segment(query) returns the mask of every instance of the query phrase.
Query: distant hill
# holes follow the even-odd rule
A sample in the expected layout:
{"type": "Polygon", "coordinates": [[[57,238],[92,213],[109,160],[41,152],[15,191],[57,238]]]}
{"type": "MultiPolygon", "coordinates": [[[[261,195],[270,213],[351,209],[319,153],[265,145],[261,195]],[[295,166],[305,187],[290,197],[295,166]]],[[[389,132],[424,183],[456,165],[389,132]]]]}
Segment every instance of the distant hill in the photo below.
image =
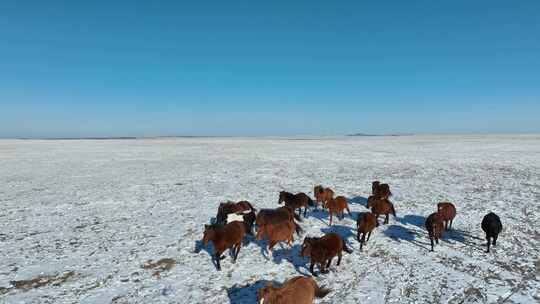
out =
{"type": "Polygon", "coordinates": [[[351,136],[366,137],[383,136],[410,136],[415,134],[402,133],[404,134],[375,134],[359,133],[355,133],[353,134],[349,134],[345,136],[351,136]]]}

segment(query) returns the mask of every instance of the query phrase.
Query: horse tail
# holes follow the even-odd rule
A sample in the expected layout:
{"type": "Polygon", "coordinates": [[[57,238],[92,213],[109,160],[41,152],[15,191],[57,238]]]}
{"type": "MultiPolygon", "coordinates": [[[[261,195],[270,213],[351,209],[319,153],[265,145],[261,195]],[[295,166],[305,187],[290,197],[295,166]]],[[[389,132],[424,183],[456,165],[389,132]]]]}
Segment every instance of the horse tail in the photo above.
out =
{"type": "Polygon", "coordinates": [[[348,253],[351,254],[353,251],[349,248],[348,248],[344,239],[342,239],[343,246],[343,250],[348,253]]]}
{"type": "Polygon", "coordinates": [[[396,214],[394,206],[392,203],[390,203],[391,211],[394,217],[396,217],[396,214]]]}
{"type": "Polygon", "coordinates": [[[348,205],[346,205],[346,209],[349,215],[352,217],[352,215],[348,205]]]}
{"type": "Polygon", "coordinates": [[[328,288],[319,287],[314,281],[314,285],[315,297],[318,298],[322,298],[326,296],[326,295],[332,291],[331,289],[326,289],[328,288]]]}

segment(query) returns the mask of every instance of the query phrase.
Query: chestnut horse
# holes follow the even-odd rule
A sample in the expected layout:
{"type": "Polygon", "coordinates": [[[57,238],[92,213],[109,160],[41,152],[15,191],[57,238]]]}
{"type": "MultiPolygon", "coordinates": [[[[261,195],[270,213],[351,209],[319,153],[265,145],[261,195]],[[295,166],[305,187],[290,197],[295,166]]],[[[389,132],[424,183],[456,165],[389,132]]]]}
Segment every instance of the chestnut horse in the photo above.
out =
{"type": "Polygon", "coordinates": [[[327,273],[327,268],[330,267],[332,259],[336,256],[338,256],[337,264],[339,267],[342,257],[342,250],[350,254],[352,251],[346,245],[344,240],[336,233],[329,233],[321,237],[305,237],[300,255],[304,257],[310,256],[310,271],[314,276],[318,276],[314,272],[314,265],[318,264],[321,273],[327,273]]]}
{"type": "Polygon", "coordinates": [[[232,214],[230,213],[242,214],[244,218],[243,220],[246,230],[249,234],[253,234],[252,231],[252,227],[256,217],[255,213],[256,209],[247,201],[241,201],[237,203],[229,201],[224,203],[220,203],[216,217],[216,223],[226,224],[227,219],[227,215],[232,214]]]}
{"type": "Polygon", "coordinates": [[[315,297],[316,298],[324,298],[331,290],[319,287],[313,278],[298,276],[284,282],[281,287],[275,287],[269,283],[264,287],[258,290],[258,304],[312,304],[315,297]]]}
{"type": "Polygon", "coordinates": [[[224,226],[216,224],[212,225],[205,225],[204,235],[203,236],[203,243],[206,247],[209,241],[213,241],[215,251],[214,260],[215,258],[217,270],[221,270],[220,260],[225,258],[220,255],[228,248],[233,254],[233,262],[236,262],[245,233],[245,228],[242,222],[234,221],[224,226]]]}
{"type": "Polygon", "coordinates": [[[383,224],[388,224],[389,222],[389,214],[393,214],[394,217],[396,217],[396,213],[393,204],[387,199],[375,199],[371,201],[368,200],[368,208],[371,208],[372,213],[374,214],[376,218],[376,223],[378,227],[379,225],[378,219],[380,215],[386,215],[385,220],[383,224]]]}
{"type": "Polygon", "coordinates": [[[326,204],[329,200],[333,198],[334,194],[334,191],[330,188],[325,188],[320,185],[318,185],[314,187],[314,195],[316,199],[316,202],[320,202],[322,206],[325,210],[326,204]]]}
{"type": "Polygon", "coordinates": [[[259,227],[257,234],[257,240],[261,240],[266,237],[269,240],[268,249],[271,252],[275,244],[279,242],[286,241],[290,247],[294,241],[294,237],[293,237],[295,230],[299,235],[301,228],[293,221],[287,221],[277,224],[267,224],[259,227]]]}
{"type": "Polygon", "coordinates": [[[377,218],[373,213],[369,212],[365,212],[358,215],[357,221],[357,239],[360,243],[360,251],[362,250],[363,244],[370,240],[371,233],[377,225],[377,218]],[[366,233],[367,235],[367,241],[366,238],[366,233]],[[359,235],[362,234],[362,237],[359,235]]]}
{"type": "Polygon", "coordinates": [[[341,214],[341,219],[345,218],[344,217],[344,210],[348,210],[347,211],[351,216],[351,212],[348,206],[347,199],[343,196],[338,196],[338,197],[330,199],[327,203],[326,205],[329,211],[330,217],[330,227],[332,224],[332,220],[333,214],[335,214],[339,217],[341,214]]]}
{"type": "Polygon", "coordinates": [[[437,205],[437,207],[438,213],[445,226],[445,230],[450,230],[454,219],[456,215],[456,209],[454,205],[452,203],[448,202],[442,202],[437,205]]]}
{"type": "Polygon", "coordinates": [[[298,214],[300,215],[302,206],[304,209],[304,217],[306,217],[306,213],[308,205],[313,206],[314,204],[311,198],[303,192],[295,194],[289,193],[290,192],[280,191],[279,197],[278,204],[285,203],[285,205],[293,210],[298,209],[298,214]]]}
{"type": "Polygon", "coordinates": [[[444,227],[443,222],[440,217],[438,213],[431,213],[433,214],[429,215],[425,222],[425,226],[428,232],[431,244],[431,251],[434,251],[434,239],[437,245],[439,243],[439,239],[441,239],[444,231],[444,227]]]}

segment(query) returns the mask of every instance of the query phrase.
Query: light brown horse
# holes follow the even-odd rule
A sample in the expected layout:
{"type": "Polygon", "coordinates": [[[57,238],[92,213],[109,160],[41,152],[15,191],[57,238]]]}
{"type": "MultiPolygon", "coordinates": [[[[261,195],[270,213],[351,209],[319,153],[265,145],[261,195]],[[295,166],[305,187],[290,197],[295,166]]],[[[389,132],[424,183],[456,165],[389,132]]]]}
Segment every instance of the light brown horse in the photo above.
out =
{"type": "Polygon", "coordinates": [[[370,240],[371,233],[377,225],[377,218],[373,213],[369,212],[365,212],[358,215],[357,222],[357,239],[360,243],[360,251],[362,250],[363,244],[370,240]],[[367,235],[367,241],[366,238],[366,233],[367,235]],[[362,237],[359,236],[362,234],[362,237]]]}
{"type": "Polygon", "coordinates": [[[316,202],[320,202],[323,208],[326,209],[326,203],[331,199],[334,197],[334,191],[330,188],[325,188],[320,185],[318,185],[314,187],[314,195],[316,199],[316,202]]]}
{"type": "Polygon", "coordinates": [[[431,244],[431,251],[434,251],[434,239],[437,245],[439,243],[439,239],[441,239],[444,231],[444,226],[442,221],[438,213],[431,213],[433,214],[429,215],[425,222],[425,226],[429,236],[431,244]]]}
{"type": "Polygon", "coordinates": [[[329,233],[321,237],[305,237],[300,255],[303,257],[310,257],[310,271],[314,276],[318,276],[314,272],[314,265],[318,264],[321,273],[327,273],[327,268],[330,267],[332,259],[336,256],[338,256],[337,264],[339,267],[342,257],[342,251],[349,253],[353,252],[346,245],[344,240],[336,233],[329,233]]]}
{"type": "Polygon", "coordinates": [[[302,206],[304,208],[304,217],[306,217],[307,207],[315,205],[312,200],[309,196],[302,192],[296,194],[288,193],[290,192],[280,191],[279,197],[278,204],[285,203],[285,205],[293,210],[298,209],[298,214],[300,215],[302,206]]]}
{"type": "Polygon", "coordinates": [[[456,216],[456,209],[454,205],[452,203],[448,202],[442,202],[437,205],[437,208],[439,216],[444,223],[445,227],[445,230],[449,230],[452,226],[453,220],[456,216]]]}
{"type": "Polygon", "coordinates": [[[385,215],[385,220],[383,224],[388,224],[389,222],[389,214],[393,214],[394,217],[396,217],[396,213],[393,204],[387,199],[377,199],[370,201],[368,199],[368,208],[371,208],[372,213],[376,216],[377,226],[379,226],[378,217],[381,215],[385,215]]]}
{"type": "Polygon", "coordinates": [[[339,217],[341,214],[341,219],[345,218],[344,217],[344,210],[348,210],[347,211],[351,216],[351,212],[348,206],[347,199],[343,196],[339,196],[337,197],[329,200],[326,205],[329,211],[330,217],[330,225],[331,227],[332,223],[333,214],[335,214],[339,217]]]}
{"type": "Polygon", "coordinates": [[[315,298],[324,298],[331,290],[319,287],[313,278],[299,276],[291,279],[283,283],[282,287],[275,287],[270,283],[258,290],[258,304],[312,304],[315,298]]]}
{"type": "Polygon", "coordinates": [[[294,242],[294,237],[293,237],[295,230],[298,234],[301,229],[294,221],[287,221],[277,224],[267,224],[259,227],[256,238],[261,241],[264,237],[268,239],[268,250],[271,251],[276,244],[283,241],[287,242],[289,246],[292,246],[292,242],[294,242]]]}
{"type": "Polygon", "coordinates": [[[252,205],[250,202],[246,201],[235,202],[227,201],[229,202],[220,203],[216,217],[216,223],[221,224],[226,224],[227,216],[232,213],[238,214],[242,214],[245,227],[247,233],[252,234],[252,227],[256,217],[255,213],[256,209],[252,205]]]}
{"type": "Polygon", "coordinates": [[[233,262],[236,262],[242,243],[242,241],[245,235],[245,229],[242,222],[234,221],[224,226],[215,224],[213,225],[205,225],[205,228],[203,238],[203,243],[206,247],[209,241],[213,241],[215,251],[214,260],[215,258],[217,270],[221,270],[220,260],[225,258],[220,255],[228,248],[233,254],[233,262]]]}

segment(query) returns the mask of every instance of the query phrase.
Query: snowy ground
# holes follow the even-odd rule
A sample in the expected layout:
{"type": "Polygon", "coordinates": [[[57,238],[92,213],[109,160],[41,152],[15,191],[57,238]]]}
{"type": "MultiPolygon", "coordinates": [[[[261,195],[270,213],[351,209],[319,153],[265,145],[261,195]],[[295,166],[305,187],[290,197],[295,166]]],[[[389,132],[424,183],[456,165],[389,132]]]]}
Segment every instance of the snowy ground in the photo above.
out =
{"type": "Polygon", "coordinates": [[[300,238],[292,248],[278,245],[272,257],[263,252],[264,243],[248,239],[235,266],[228,258],[222,261],[222,272],[216,272],[209,255],[213,247],[200,248],[203,227],[216,213],[218,202],[226,200],[249,200],[258,208],[276,207],[280,189],[312,195],[314,184],[322,184],[349,198],[353,215],[366,210],[364,205],[372,180],[379,179],[391,185],[398,217],[390,219],[390,224],[376,230],[363,252],[359,252],[353,228],[355,221],[349,217],[328,228],[326,212],[310,212],[302,225],[307,235],[318,236],[333,230],[346,237],[354,252],[345,256],[341,266],[331,266],[331,272],[316,279],[318,283],[334,290],[318,303],[539,303],[540,296],[540,135],[491,136],[430,136],[284,139],[196,138],[177,139],[53,141],[0,140],[0,303],[256,303],[256,290],[270,281],[280,282],[291,277],[307,273],[308,260],[299,257],[300,238]],[[453,232],[447,234],[434,253],[427,252],[430,244],[423,226],[425,216],[435,211],[436,203],[444,200],[453,201],[459,209],[453,232]],[[498,244],[491,254],[486,254],[480,220],[489,210],[499,213],[505,227],[498,244]],[[166,258],[163,269],[142,266],[166,258]]]}

